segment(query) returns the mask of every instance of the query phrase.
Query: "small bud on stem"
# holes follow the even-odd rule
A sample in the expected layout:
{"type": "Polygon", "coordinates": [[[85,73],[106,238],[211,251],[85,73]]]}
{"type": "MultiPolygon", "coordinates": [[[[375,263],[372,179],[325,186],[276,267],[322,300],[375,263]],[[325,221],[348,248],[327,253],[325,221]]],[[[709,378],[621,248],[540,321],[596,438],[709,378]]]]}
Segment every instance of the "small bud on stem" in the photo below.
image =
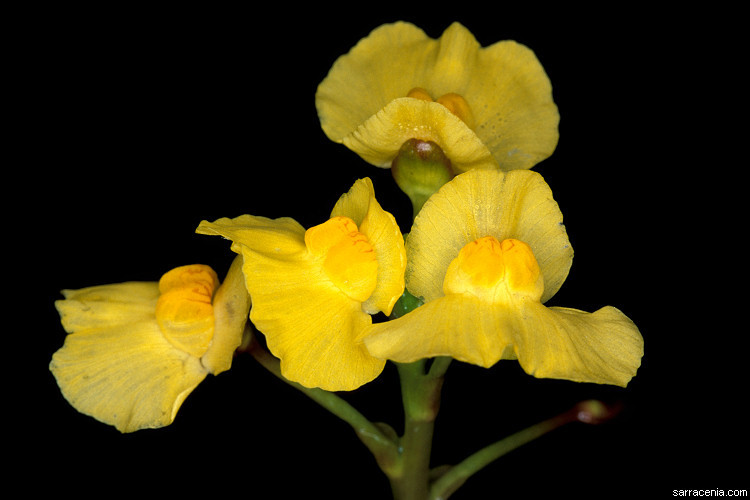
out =
{"type": "Polygon", "coordinates": [[[424,141],[417,139],[410,139],[403,144],[398,154],[392,163],[392,174],[398,186],[411,199],[414,209],[414,217],[417,214],[426,200],[442,186],[454,177],[450,161],[439,146],[431,141],[424,141]]]}

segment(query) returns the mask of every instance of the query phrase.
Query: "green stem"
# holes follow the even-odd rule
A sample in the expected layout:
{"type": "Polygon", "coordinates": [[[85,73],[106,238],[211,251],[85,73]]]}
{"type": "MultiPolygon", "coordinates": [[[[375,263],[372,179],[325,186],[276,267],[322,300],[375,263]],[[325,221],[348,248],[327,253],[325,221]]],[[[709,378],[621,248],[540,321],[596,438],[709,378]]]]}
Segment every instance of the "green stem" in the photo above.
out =
{"type": "Polygon", "coordinates": [[[483,448],[451,468],[433,483],[428,500],[445,500],[462,485],[467,479],[487,465],[515,449],[536,439],[553,430],[572,422],[579,421],[579,409],[575,408],[569,411],[520,431],[483,448]]]}
{"type": "Polygon", "coordinates": [[[389,476],[395,500],[427,500],[430,488],[430,459],[435,419],[439,410],[440,396],[444,372],[448,364],[441,360],[437,375],[432,372],[426,372],[426,362],[422,360],[414,363],[397,365],[401,382],[404,411],[404,433],[400,441],[400,462],[397,472],[389,476]]]}
{"type": "Polygon", "coordinates": [[[428,371],[428,375],[436,379],[443,377],[451,363],[453,358],[446,356],[438,357],[433,359],[432,363],[428,371]]]}
{"type": "Polygon", "coordinates": [[[298,390],[333,414],[349,424],[356,433],[359,438],[372,453],[381,469],[388,475],[392,474],[398,462],[398,447],[394,438],[395,432],[386,425],[373,423],[347,402],[334,393],[317,388],[308,388],[287,379],[281,374],[280,362],[258,343],[253,336],[243,350],[248,352],[266,369],[281,380],[298,390]]]}

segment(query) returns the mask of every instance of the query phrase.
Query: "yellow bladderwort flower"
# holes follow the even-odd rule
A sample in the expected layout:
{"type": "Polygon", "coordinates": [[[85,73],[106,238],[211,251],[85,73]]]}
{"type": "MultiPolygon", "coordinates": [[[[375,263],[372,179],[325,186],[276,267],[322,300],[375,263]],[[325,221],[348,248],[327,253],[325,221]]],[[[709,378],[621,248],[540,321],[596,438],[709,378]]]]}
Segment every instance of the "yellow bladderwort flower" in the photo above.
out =
{"type": "Polygon", "coordinates": [[[124,432],[161,427],[171,424],[184,400],[210,372],[215,375],[231,368],[233,353],[241,343],[249,305],[238,258],[220,287],[216,272],[204,264],[178,267],[164,274],[159,282],[129,282],[62,291],[66,299],[55,302],[63,325],[68,334],[63,347],[54,354],[49,366],[64,396],[77,410],[124,432]]]}
{"type": "Polygon", "coordinates": [[[405,252],[402,234],[393,216],[382,209],[375,198],[372,182],[367,178],[360,180],[337,202],[328,221],[306,230],[292,218],[270,219],[247,214],[233,219],[224,218],[211,223],[203,221],[196,231],[202,234],[220,235],[231,240],[233,250],[242,256],[246,284],[253,303],[250,318],[255,327],[265,335],[269,350],[280,359],[282,373],[287,379],[308,387],[317,387],[332,391],[352,390],[374,379],[382,372],[385,362],[370,355],[357,337],[372,322],[371,315],[381,312],[389,314],[404,289],[405,252]]]}
{"type": "Polygon", "coordinates": [[[643,339],[634,323],[615,307],[604,307],[593,313],[542,305],[559,290],[569,271],[573,254],[558,206],[549,188],[538,173],[520,170],[508,172],[476,170],[457,176],[429,199],[417,217],[406,241],[407,255],[406,284],[410,293],[422,299],[425,303],[400,318],[368,327],[362,337],[371,355],[404,363],[437,356],[447,356],[488,368],[502,359],[516,359],[527,373],[539,377],[625,386],[635,374],[643,354],[643,339]]]}
{"type": "Polygon", "coordinates": [[[431,39],[419,28],[409,23],[398,22],[379,27],[336,61],[317,89],[316,104],[322,128],[331,140],[342,143],[373,165],[388,168],[405,142],[415,139],[441,148],[449,160],[453,175],[473,168],[528,169],[549,156],[557,146],[559,114],[552,97],[551,84],[539,61],[530,49],[513,41],[504,41],[482,48],[471,33],[457,22],[449,26],[438,40],[431,39]]]}

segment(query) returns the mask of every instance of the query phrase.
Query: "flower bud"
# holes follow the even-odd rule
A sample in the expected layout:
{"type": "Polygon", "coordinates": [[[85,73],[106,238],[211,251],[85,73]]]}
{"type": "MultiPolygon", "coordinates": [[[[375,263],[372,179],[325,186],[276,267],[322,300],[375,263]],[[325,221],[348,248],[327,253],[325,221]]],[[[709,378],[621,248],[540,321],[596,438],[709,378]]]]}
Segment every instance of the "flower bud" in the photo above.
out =
{"type": "Polygon", "coordinates": [[[412,202],[415,216],[429,197],[443,185],[452,179],[454,175],[451,167],[451,163],[442,150],[435,142],[416,139],[409,139],[402,146],[398,154],[392,163],[391,172],[397,184],[412,202]]]}

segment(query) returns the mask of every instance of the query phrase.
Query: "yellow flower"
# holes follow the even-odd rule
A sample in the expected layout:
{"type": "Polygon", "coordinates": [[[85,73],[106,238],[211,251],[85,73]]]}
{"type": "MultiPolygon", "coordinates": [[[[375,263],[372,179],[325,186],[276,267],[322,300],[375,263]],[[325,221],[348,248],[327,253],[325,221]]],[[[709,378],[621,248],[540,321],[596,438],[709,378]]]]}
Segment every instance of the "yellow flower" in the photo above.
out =
{"type": "Polygon", "coordinates": [[[172,423],[183,401],[210,372],[215,375],[230,368],[235,349],[240,345],[249,307],[249,301],[240,272],[229,272],[221,288],[215,272],[206,265],[188,265],[168,271],[158,282],[129,282],[62,291],[66,299],[55,302],[63,325],[68,334],[63,347],[53,355],[50,367],[65,398],[79,411],[125,432],[162,427],[172,423]]]}
{"type": "Polygon", "coordinates": [[[560,289],[570,269],[573,254],[559,209],[547,185],[539,174],[524,170],[508,172],[475,170],[456,177],[428,200],[416,218],[406,242],[408,262],[406,273],[407,289],[426,303],[398,319],[373,325],[361,336],[372,355],[400,362],[410,362],[427,357],[448,356],[484,367],[491,366],[501,359],[516,359],[527,373],[542,378],[554,378],[625,386],[635,374],[643,353],[643,340],[636,326],[616,308],[607,306],[593,313],[542,305],[560,289]]]}
{"type": "Polygon", "coordinates": [[[375,198],[372,182],[368,178],[360,180],[337,202],[328,221],[306,230],[292,218],[270,219],[247,214],[233,219],[224,218],[211,223],[204,221],[198,227],[197,233],[220,235],[233,241],[232,249],[244,258],[243,269],[247,287],[253,303],[249,319],[265,335],[269,350],[280,359],[282,374],[288,379],[309,387],[318,387],[330,391],[352,390],[374,379],[383,371],[385,361],[372,357],[356,337],[372,322],[371,315],[381,312],[389,314],[404,289],[405,250],[402,235],[393,216],[383,210],[375,198]]]}
{"type": "Polygon", "coordinates": [[[317,89],[316,104],[322,128],[331,140],[342,143],[373,165],[388,168],[401,147],[409,138],[435,143],[444,151],[456,173],[475,168],[527,169],[551,155],[557,144],[559,115],[552,97],[551,84],[539,61],[530,49],[513,41],[504,41],[482,48],[471,33],[457,22],[449,26],[438,40],[429,38],[421,29],[409,23],[398,22],[378,27],[336,62],[317,89]]]}

